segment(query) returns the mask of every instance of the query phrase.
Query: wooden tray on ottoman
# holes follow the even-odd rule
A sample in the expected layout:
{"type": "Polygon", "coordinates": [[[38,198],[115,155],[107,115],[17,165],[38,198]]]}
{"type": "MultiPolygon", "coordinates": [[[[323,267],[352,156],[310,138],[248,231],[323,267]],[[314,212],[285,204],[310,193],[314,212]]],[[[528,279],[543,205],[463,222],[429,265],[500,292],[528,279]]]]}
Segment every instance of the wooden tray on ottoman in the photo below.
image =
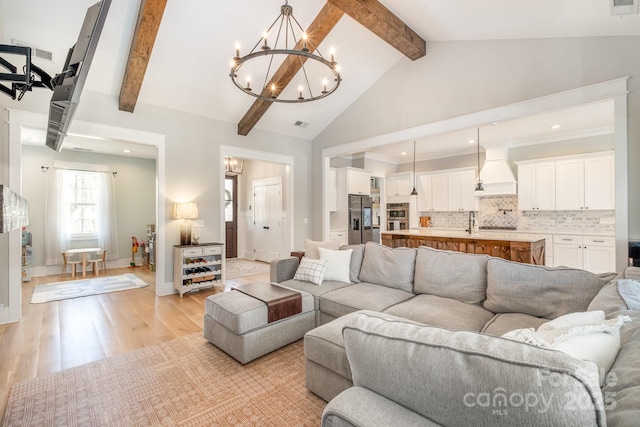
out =
{"type": "Polygon", "coordinates": [[[236,290],[250,296],[263,302],[267,305],[268,311],[268,324],[302,312],[302,295],[298,292],[265,282],[257,282],[233,287],[232,290],[236,290]]]}

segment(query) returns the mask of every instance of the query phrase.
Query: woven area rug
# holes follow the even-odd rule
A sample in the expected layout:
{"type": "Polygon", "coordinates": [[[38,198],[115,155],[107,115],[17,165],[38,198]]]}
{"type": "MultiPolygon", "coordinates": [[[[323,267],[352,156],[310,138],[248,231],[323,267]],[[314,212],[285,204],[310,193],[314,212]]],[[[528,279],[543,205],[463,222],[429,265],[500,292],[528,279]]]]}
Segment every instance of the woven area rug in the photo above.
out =
{"type": "Polygon", "coordinates": [[[132,273],[121,275],[89,278],[87,279],[67,281],[35,286],[31,297],[31,303],[44,303],[53,301],[112,292],[140,288],[148,286],[148,284],[132,273]]]}
{"type": "Polygon", "coordinates": [[[200,332],[184,337],[15,384],[11,387],[2,426],[175,426],[319,426],[325,402],[308,391],[305,386],[303,344],[301,340],[243,366],[206,341],[200,332]]]}
{"type": "Polygon", "coordinates": [[[231,279],[260,274],[269,273],[270,269],[270,264],[263,262],[239,258],[233,258],[225,260],[225,275],[226,279],[231,279]]]}

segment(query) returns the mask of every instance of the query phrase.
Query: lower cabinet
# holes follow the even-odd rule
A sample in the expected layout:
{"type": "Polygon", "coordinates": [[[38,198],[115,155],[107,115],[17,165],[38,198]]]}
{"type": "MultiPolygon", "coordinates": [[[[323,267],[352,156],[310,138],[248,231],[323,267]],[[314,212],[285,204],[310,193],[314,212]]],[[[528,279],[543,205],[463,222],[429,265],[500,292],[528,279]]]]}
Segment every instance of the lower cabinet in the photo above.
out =
{"type": "Polygon", "coordinates": [[[329,240],[332,241],[337,242],[339,246],[346,245],[348,244],[347,234],[346,230],[331,230],[329,234],[329,240]]]}
{"type": "Polygon", "coordinates": [[[182,297],[184,293],[218,285],[223,287],[224,265],[224,243],[206,243],[197,245],[174,245],[174,288],[182,297]]]}
{"type": "Polygon", "coordinates": [[[583,269],[597,274],[611,272],[615,272],[615,238],[607,236],[600,237],[596,236],[568,235],[554,235],[553,240],[554,248],[554,265],[570,267],[583,269]]]}

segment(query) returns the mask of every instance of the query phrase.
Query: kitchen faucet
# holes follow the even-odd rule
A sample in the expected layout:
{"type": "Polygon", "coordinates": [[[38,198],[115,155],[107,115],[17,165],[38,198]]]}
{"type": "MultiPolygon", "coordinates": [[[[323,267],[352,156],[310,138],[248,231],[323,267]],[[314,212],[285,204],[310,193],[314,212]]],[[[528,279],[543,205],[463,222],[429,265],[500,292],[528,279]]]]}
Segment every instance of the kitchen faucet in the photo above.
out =
{"type": "Polygon", "coordinates": [[[473,229],[475,225],[476,221],[475,213],[472,209],[469,213],[468,228],[468,233],[471,234],[473,233],[473,229]]]}

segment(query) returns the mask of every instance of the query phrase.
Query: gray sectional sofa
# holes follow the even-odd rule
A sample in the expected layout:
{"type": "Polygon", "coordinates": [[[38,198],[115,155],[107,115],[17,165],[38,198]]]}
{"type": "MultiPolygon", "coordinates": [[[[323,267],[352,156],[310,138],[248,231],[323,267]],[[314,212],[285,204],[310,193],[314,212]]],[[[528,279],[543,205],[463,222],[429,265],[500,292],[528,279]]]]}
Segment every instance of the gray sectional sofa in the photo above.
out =
{"type": "Polygon", "coordinates": [[[351,250],[350,282],[325,281],[319,286],[293,279],[299,262],[297,257],[274,260],[271,265],[271,281],[313,294],[317,327],[305,334],[306,388],[329,402],[323,415],[323,425],[338,426],[367,425],[633,425],[640,420],[640,312],[629,309],[617,290],[617,278],[640,279],[640,268],[629,268],[618,275],[595,275],[583,270],[526,265],[488,256],[437,250],[425,247],[392,249],[373,243],[340,247],[351,250]],[[627,320],[620,329],[620,349],[605,381],[594,363],[577,359],[557,350],[543,348],[501,337],[506,332],[524,328],[537,328],[544,323],[568,314],[602,309],[609,320],[625,316],[627,320]],[[521,403],[535,395],[539,406],[521,403]]]}

